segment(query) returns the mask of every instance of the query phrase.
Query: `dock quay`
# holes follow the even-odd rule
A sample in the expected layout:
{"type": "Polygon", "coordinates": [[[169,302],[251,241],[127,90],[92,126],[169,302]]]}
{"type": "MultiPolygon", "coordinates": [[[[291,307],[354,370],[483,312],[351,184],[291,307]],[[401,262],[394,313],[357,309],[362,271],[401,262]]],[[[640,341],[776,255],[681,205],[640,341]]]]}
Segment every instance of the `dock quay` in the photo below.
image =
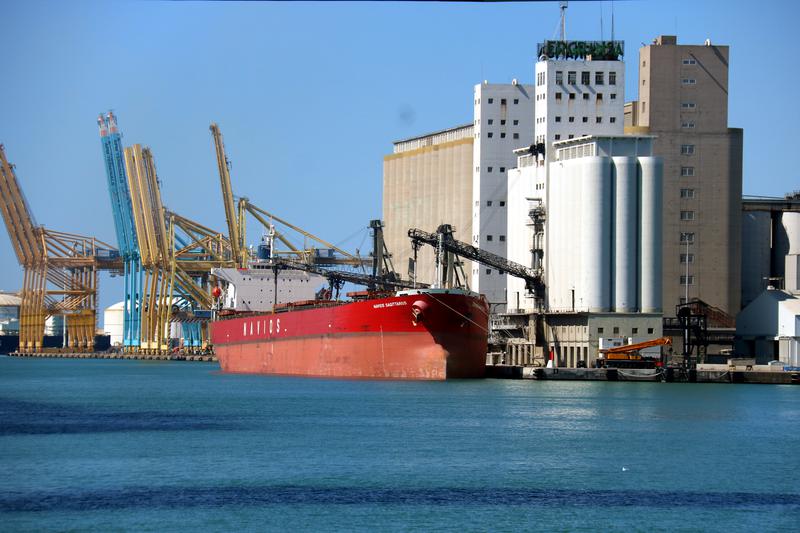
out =
{"type": "Polygon", "coordinates": [[[706,364],[690,369],[682,367],[668,367],[652,369],[614,368],[549,368],[543,367],[495,364],[486,366],[486,377],[492,379],[517,379],[567,381],[617,381],[642,382],[722,383],[779,384],[800,384],[800,371],[776,370],[768,365],[754,365],[750,367],[732,367],[722,364],[706,364]]]}
{"type": "Polygon", "coordinates": [[[214,355],[185,354],[187,353],[163,354],[123,353],[112,352],[13,352],[7,355],[14,357],[47,358],[93,359],[116,359],[139,360],[166,361],[209,362],[217,362],[217,357],[214,355]]]}

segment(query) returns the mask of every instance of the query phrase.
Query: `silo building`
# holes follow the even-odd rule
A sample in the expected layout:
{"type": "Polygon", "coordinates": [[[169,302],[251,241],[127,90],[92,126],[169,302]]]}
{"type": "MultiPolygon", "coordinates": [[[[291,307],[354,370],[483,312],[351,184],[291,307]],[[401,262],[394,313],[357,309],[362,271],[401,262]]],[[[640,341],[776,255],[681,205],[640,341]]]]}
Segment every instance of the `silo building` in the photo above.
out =
{"type": "Polygon", "coordinates": [[[653,137],[623,135],[624,70],[622,42],[543,42],[536,67],[534,145],[517,150],[518,166],[508,172],[508,258],[542,271],[545,287],[544,294],[530,295],[521,280],[508,276],[509,311],[496,322],[495,329],[515,336],[505,347],[510,364],[540,363],[551,356],[556,366],[592,365],[605,344],[637,342],[661,336],[661,197],[663,163],[652,155],[653,137]]]}

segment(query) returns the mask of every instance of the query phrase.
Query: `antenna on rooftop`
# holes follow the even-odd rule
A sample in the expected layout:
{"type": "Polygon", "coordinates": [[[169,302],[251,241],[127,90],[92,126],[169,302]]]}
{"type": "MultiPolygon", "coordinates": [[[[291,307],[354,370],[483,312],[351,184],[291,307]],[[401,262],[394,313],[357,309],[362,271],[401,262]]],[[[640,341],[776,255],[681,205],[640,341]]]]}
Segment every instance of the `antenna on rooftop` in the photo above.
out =
{"type": "Polygon", "coordinates": [[[568,0],[561,0],[559,3],[561,14],[561,41],[564,42],[566,41],[566,10],[568,6],[568,0]]]}
{"type": "Polygon", "coordinates": [[[613,0],[611,0],[611,41],[614,41],[614,4],[613,0]]]}

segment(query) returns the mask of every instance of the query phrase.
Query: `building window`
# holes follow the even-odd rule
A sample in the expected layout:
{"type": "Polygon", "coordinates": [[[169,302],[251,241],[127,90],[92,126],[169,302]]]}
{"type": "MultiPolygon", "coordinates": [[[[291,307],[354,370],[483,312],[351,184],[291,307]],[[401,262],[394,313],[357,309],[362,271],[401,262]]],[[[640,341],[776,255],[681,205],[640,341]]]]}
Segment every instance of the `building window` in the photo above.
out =
{"type": "Polygon", "coordinates": [[[682,82],[683,85],[695,85],[696,83],[696,79],[690,78],[682,78],[681,82],[682,82]]]}
{"type": "Polygon", "coordinates": [[[569,95],[569,99],[571,100],[575,100],[576,96],[576,94],[574,93],[570,93],[569,95]]]}
{"type": "Polygon", "coordinates": [[[493,236],[491,235],[487,235],[487,241],[493,241],[493,236]]]}
{"type": "Polygon", "coordinates": [[[609,118],[610,123],[615,123],[616,121],[616,117],[610,117],[610,120],[609,118]]]}
{"type": "Polygon", "coordinates": [[[582,71],[581,76],[581,84],[585,85],[589,85],[590,83],[590,72],[588,71],[582,71]]]}
{"type": "Polygon", "coordinates": [[[680,243],[684,244],[689,243],[694,243],[695,238],[695,234],[692,232],[681,232],[680,237],[680,243]]]}
{"type": "Polygon", "coordinates": [[[642,79],[642,86],[645,86],[646,84],[646,80],[644,79],[642,79]]]}
{"type": "Polygon", "coordinates": [[[617,96],[617,94],[615,93],[611,93],[610,95],[610,99],[613,100],[615,100],[617,96]]]}
{"type": "Polygon", "coordinates": [[[562,93],[560,92],[556,92],[555,95],[555,99],[557,100],[561,100],[562,98],[562,93]]]}
{"type": "Polygon", "coordinates": [[[505,201],[500,201],[500,207],[504,207],[506,203],[505,201]]]}
{"type": "Polygon", "coordinates": [[[604,332],[604,328],[602,327],[598,327],[597,330],[598,334],[603,334],[604,332]]]}
{"type": "Polygon", "coordinates": [[[555,139],[556,141],[560,140],[561,136],[560,134],[555,134],[555,139]]]}
{"type": "Polygon", "coordinates": [[[493,98],[488,98],[488,104],[492,104],[493,102],[493,98]]]}
{"type": "Polygon", "coordinates": [[[685,221],[690,221],[695,219],[695,212],[693,211],[681,211],[680,214],[680,220],[685,221]]]}
{"type": "Polygon", "coordinates": [[[576,83],[576,72],[574,71],[568,71],[568,84],[573,85],[577,84],[576,83]]]}
{"type": "Polygon", "coordinates": [[[500,125],[504,125],[506,124],[506,120],[505,119],[501,119],[500,124],[500,125]]]}
{"type": "Polygon", "coordinates": [[[602,123],[602,117],[598,117],[600,116],[596,117],[596,123],[602,123]]]}
{"type": "Polygon", "coordinates": [[[486,269],[486,274],[489,275],[491,274],[491,269],[486,269]]]}
{"type": "Polygon", "coordinates": [[[513,102],[514,105],[517,105],[519,103],[519,99],[514,99],[513,102]]]}
{"type": "Polygon", "coordinates": [[[682,264],[691,263],[689,264],[694,263],[694,254],[690,253],[688,254],[684,253],[680,253],[680,263],[682,264]]]}
{"type": "Polygon", "coordinates": [[[492,125],[493,123],[493,119],[488,119],[487,121],[488,125],[492,125]]]}
{"type": "Polygon", "coordinates": [[[507,170],[506,169],[505,167],[500,167],[500,172],[503,173],[507,170]]]}
{"type": "Polygon", "coordinates": [[[683,198],[694,198],[695,196],[695,190],[691,188],[681,188],[680,191],[680,197],[683,198]]]}
{"type": "Polygon", "coordinates": [[[695,167],[688,166],[684,167],[681,167],[681,176],[684,177],[690,177],[695,175],[694,168],[695,167]]]}
{"type": "Polygon", "coordinates": [[[695,128],[695,122],[693,121],[682,121],[681,126],[681,128],[687,129],[691,129],[695,128]]]}
{"type": "Polygon", "coordinates": [[[632,335],[634,335],[638,334],[638,328],[634,327],[633,329],[632,327],[632,335]]]}
{"type": "Polygon", "coordinates": [[[563,84],[563,72],[561,71],[556,71],[555,76],[555,83],[561,85],[559,84],[563,84]]]}
{"type": "Polygon", "coordinates": [[[568,118],[568,122],[572,123],[574,122],[574,118],[575,117],[571,116],[568,118]]]}
{"type": "Polygon", "coordinates": [[[506,133],[505,132],[501,132],[500,136],[501,138],[505,138],[506,137],[506,133]]]}
{"type": "Polygon", "coordinates": [[[683,285],[693,285],[694,283],[694,276],[692,275],[681,275],[680,278],[680,284],[683,285]]]}
{"type": "Polygon", "coordinates": [[[512,124],[516,126],[517,125],[519,124],[519,120],[518,119],[514,119],[512,122],[512,124]]]}
{"type": "Polygon", "coordinates": [[[613,333],[615,334],[619,334],[619,327],[615,326],[614,328],[613,326],[613,333]]]}
{"type": "Polygon", "coordinates": [[[654,332],[654,328],[648,328],[647,330],[648,334],[653,334],[654,332]]]}
{"type": "Polygon", "coordinates": [[[695,109],[696,107],[696,103],[692,102],[683,102],[682,101],[681,106],[683,109],[695,109]]]}
{"type": "Polygon", "coordinates": [[[595,84],[598,85],[603,85],[604,83],[604,73],[602,72],[596,72],[595,75],[595,84]]]}
{"type": "Polygon", "coordinates": [[[505,235],[500,235],[499,237],[499,241],[501,242],[505,242],[506,238],[505,235]]]}
{"type": "Polygon", "coordinates": [[[490,167],[487,167],[487,172],[490,173],[493,171],[493,167],[492,166],[488,166],[490,167]]]}
{"type": "Polygon", "coordinates": [[[609,72],[609,85],[616,85],[616,72],[609,72]]]}
{"type": "Polygon", "coordinates": [[[597,93],[596,96],[596,100],[599,101],[603,100],[603,94],[601,93],[597,93]]]}
{"type": "Polygon", "coordinates": [[[493,137],[493,133],[492,132],[488,132],[487,135],[488,138],[492,138],[493,137]]]}
{"type": "Polygon", "coordinates": [[[588,94],[590,93],[583,93],[583,99],[585,100],[589,100],[590,95],[588,94]]]}
{"type": "Polygon", "coordinates": [[[588,117],[584,116],[583,118],[582,116],[582,121],[583,123],[587,123],[588,121],[588,117]]]}
{"type": "Polygon", "coordinates": [[[646,102],[641,102],[640,109],[641,107],[641,111],[643,114],[646,110],[646,102]]]}
{"type": "Polygon", "coordinates": [[[501,98],[501,105],[507,105],[507,101],[504,97],[502,100],[501,98]]]}
{"type": "Polygon", "coordinates": [[[489,200],[488,199],[486,203],[487,207],[491,207],[492,206],[492,202],[493,201],[489,200]]]}
{"type": "Polygon", "coordinates": [[[517,132],[513,133],[513,138],[515,139],[519,139],[519,133],[515,133],[517,132]]]}
{"type": "Polygon", "coordinates": [[[696,60],[693,58],[684,58],[682,62],[683,65],[694,65],[696,64],[696,60]]]}
{"type": "Polygon", "coordinates": [[[574,138],[574,134],[570,134],[569,136],[568,134],[568,139],[572,139],[574,138]]]}
{"type": "Polygon", "coordinates": [[[685,144],[681,145],[681,154],[684,155],[691,155],[695,153],[695,145],[691,144],[685,144]]]}
{"type": "Polygon", "coordinates": [[[561,121],[561,117],[560,116],[556,116],[555,118],[555,122],[558,123],[562,122],[561,121]]]}

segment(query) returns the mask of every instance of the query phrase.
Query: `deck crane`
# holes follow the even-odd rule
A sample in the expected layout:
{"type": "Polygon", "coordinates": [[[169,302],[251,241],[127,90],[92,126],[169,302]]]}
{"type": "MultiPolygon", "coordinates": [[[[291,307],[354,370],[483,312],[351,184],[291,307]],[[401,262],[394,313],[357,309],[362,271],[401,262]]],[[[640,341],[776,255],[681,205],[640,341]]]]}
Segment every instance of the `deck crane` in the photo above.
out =
{"type": "Polygon", "coordinates": [[[231,183],[230,170],[230,162],[226,154],[222,134],[217,124],[212,122],[210,129],[213,137],[222,193],[229,239],[233,258],[239,268],[247,265],[247,252],[243,230],[244,218],[240,207],[238,217],[231,183]]]}
{"type": "Polygon", "coordinates": [[[436,283],[443,287],[450,287],[463,285],[468,286],[461,262],[458,258],[468,259],[496,269],[501,272],[523,279],[527,289],[533,294],[536,301],[541,302],[543,298],[544,286],[542,271],[538,269],[533,269],[457,240],[453,237],[454,229],[450,224],[441,224],[435,234],[412,228],[408,232],[414,252],[414,262],[419,248],[423,243],[436,248],[437,276],[436,283]]]}
{"type": "Polygon", "coordinates": [[[24,275],[20,311],[20,339],[19,350],[25,353],[44,351],[44,330],[47,317],[63,315],[67,334],[63,346],[73,351],[89,351],[93,350],[96,318],[98,270],[103,269],[117,272],[123,270],[117,249],[95,238],[52,230],[36,224],[19,184],[12,164],[7,160],[4,147],[0,144],[0,209],[18,260],[23,267],[24,275]]]}
{"type": "Polygon", "coordinates": [[[621,366],[635,366],[641,363],[646,363],[639,351],[649,348],[659,346],[669,346],[673,343],[669,337],[662,337],[637,343],[618,346],[610,348],[600,349],[600,358],[597,362],[599,366],[608,366],[612,365],[621,366]]]}

